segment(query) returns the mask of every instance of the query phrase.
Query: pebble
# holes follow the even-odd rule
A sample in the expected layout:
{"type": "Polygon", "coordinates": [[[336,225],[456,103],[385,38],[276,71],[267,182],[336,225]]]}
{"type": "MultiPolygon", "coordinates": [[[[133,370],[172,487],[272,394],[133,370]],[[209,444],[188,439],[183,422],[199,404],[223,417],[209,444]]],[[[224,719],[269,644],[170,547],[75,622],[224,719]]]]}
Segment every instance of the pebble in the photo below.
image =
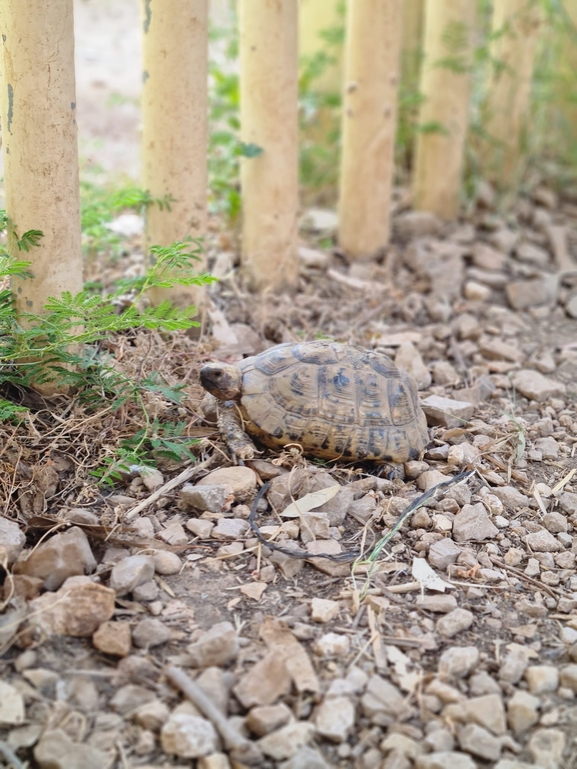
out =
{"type": "Polygon", "coordinates": [[[167,526],[157,534],[157,537],[169,545],[176,547],[187,545],[189,539],[181,522],[179,521],[174,521],[167,526]]]}
{"type": "Polygon", "coordinates": [[[535,762],[544,769],[560,769],[562,759],[565,746],[565,735],[563,731],[555,729],[539,729],[532,735],[528,746],[535,762]]]}
{"type": "Polygon", "coordinates": [[[451,751],[442,751],[418,757],[415,763],[415,769],[450,769],[477,769],[477,765],[471,757],[465,754],[451,751]]]}
{"type": "Polygon", "coordinates": [[[556,276],[552,275],[542,275],[541,277],[527,280],[510,281],[505,285],[505,290],[508,301],[511,307],[515,310],[520,310],[537,307],[546,304],[551,304],[556,301],[558,289],[558,282],[556,276]]]}
{"type": "Polygon", "coordinates": [[[555,534],[568,531],[568,522],[566,516],[556,512],[551,512],[543,516],[543,524],[550,533],[555,534]]]}
{"type": "Polygon", "coordinates": [[[423,390],[429,387],[432,381],[432,377],[419,352],[412,342],[407,341],[400,345],[395,356],[395,364],[403,371],[409,374],[415,381],[419,390],[423,390]]]}
{"type": "Polygon", "coordinates": [[[416,606],[424,610],[433,612],[446,614],[457,608],[457,602],[454,596],[446,594],[436,594],[432,595],[422,595],[417,598],[416,602],[416,606]]]}
{"type": "Polygon", "coordinates": [[[265,736],[258,740],[257,744],[264,754],[276,761],[293,758],[300,749],[311,741],[315,731],[312,723],[301,721],[290,723],[289,724],[265,736]]]}
{"type": "Polygon", "coordinates": [[[180,493],[180,501],[185,508],[191,508],[202,512],[206,511],[214,513],[218,513],[229,509],[234,500],[234,496],[232,487],[224,484],[213,484],[195,485],[186,483],[183,486],[180,493]]]}
{"type": "Polygon", "coordinates": [[[132,639],[136,647],[146,649],[161,645],[167,641],[171,635],[169,628],[160,620],[153,618],[144,618],[137,623],[132,632],[132,639]]]}
{"type": "Polygon", "coordinates": [[[439,619],[436,624],[436,631],[444,637],[451,638],[464,630],[468,629],[472,624],[474,620],[474,614],[468,610],[457,608],[439,619]]]}
{"type": "Polygon", "coordinates": [[[483,242],[478,241],[473,244],[472,253],[472,261],[474,265],[484,270],[501,271],[504,267],[506,263],[506,256],[502,252],[483,242]]]}
{"type": "Polygon", "coordinates": [[[213,522],[203,519],[193,519],[188,520],[185,524],[186,528],[201,540],[209,539],[210,538],[215,525],[213,522]]]}
{"type": "Polygon", "coordinates": [[[160,591],[158,584],[153,580],[149,580],[149,581],[135,587],[132,592],[132,596],[135,601],[146,602],[154,601],[158,598],[160,591]]]}
{"type": "Polygon", "coordinates": [[[355,706],[349,698],[344,696],[336,697],[326,698],[317,709],[314,718],[317,731],[321,736],[334,742],[344,742],[352,732],[355,724],[355,706]]]}
{"type": "Polygon", "coordinates": [[[469,681],[469,686],[470,694],[479,696],[489,694],[497,694],[501,695],[501,688],[496,680],[484,670],[472,676],[469,681]]]}
{"type": "Polygon", "coordinates": [[[131,650],[131,627],[129,622],[119,621],[108,621],[102,623],[95,632],[92,637],[93,644],[97,650],[105,654],[121,657],[125,657],[129,655],[131,650]]]}
{"type": "Polygon", "coordinates": [[[156,468],[144,466],[140,468],[140,476],[146,489],[151,492],[152,492],[161,487],[164,483],[164,475],[156,468]]]}
{"type": "Polygon", "coordinates": [[[211,722],[206,719],[184,713],[172,714],[161,730],[161,742],[163,751],[170,755],[176,755],[181,758],[197,758],[207,755],[216,751],[218,747],[218,736],[211,722]]]}
{"type": "Polygon", "coordinates": [[[182,562],[177,554],[167,550],[158,550],[153,555],[154,565],[156,573],[164,576],[169,575],[178,574],[182,568],[182,562]]]}
{"type": "Polygon", "coordinates": [[[564,512],[571,516],[573,515],[577,515],[577,494],[569,492],[563,492],[558,498],[560,506],[564,512]]]}
{"type": "Polygon", "coordinates": [[[134,715],[135,719],[139,725],[148,730],[155,731],[159,731],[170,716],[170,712],[166,704],[157,699],[153,699],[139,707],[134,715]]]}
{"type": "Polygon", "coordinates": [[[271,705],[291,690],[291,678],[287,670],[284,659],[275,651],[271,651],[244,674],[235,686],[233,690],[236,697],[243,706],[248,709],[257,706],[271,705]]]}
{"type": "Polygon", "coordinates": [[[348,654],[350,646],[350,640],[348,636],[332,632],[323,635],[314,643],[314,650],[317,655],[324,658],[343,658],[348,654]]]}
{"type": "Polygon", "coordinates": [[[453,537],[456,542],[479,542],[488,539],[494,538],[498,533],[498,529],[492,522],[483,503],[477,503],[473,505],[464,505],[460,512],[455,518],[453,524],[453,537]]]}
{"type": "Polygon", "coordinates": [[[559,672],[557,668],[549,665],[538,665],[528,667],[525,672],[525,677],[527,681],[530,693],[537,695],[543,693],[556,691],[559,685],[559,672]]]}
{"type": "Polygon", "coordinates": [[[124,558],[113,566],[110,577],[109,584],[119,597],[131,592],[136,586],[153,579],[155,569],[154,564],[154,557],[147,555],[135,555],[124,558]]]}
{"type": "Polygon", "coordinates": [[[565,688],[577,693],[577,664],[569,664],[560,669],[560,685],[565,688]]]}
{"type": "Polygon", "coordinates": [[[555,536],[545,529],[541,529],[541,530],[528,534],[524,539],[527,545],[533,552],[540,553],[559,552],[565,549],[555,536]]]}
{"type": "Polygon", "coordinates": [[[56,593],[46,593],[29,602],[29,621],[31,626],[47,637],[51,635],[69,635],[75,637],[90,637],[102,623],[110,620],[114,613],[115,595],[113,590],[92,582],[86,577],[70,577],[56,593]]]}
{"type": "Polygon", "coordinates": [[[0,726],[4,727],[16,725],[23,723],[25,714],[23,696],[16,688],[6,682],[0,680],[0,726]]]}
{"type": "Polygon", "coordinates": [[[217,540],[237,540],[243,538],[250,528],[250,524],[246,520],[239,518],[221,518],[212,530],[211,537],[217,540]]]}
{"type": "Polygon", "coordinates": [[[292,758],[279,764],[279,769],[329,769],[329,766],[323,757],[318,751],[306,746],[299,749],[292,758]]]}
{"type": "Polygon", "coordinates": [[[479,338],[479,348],[484,357],[490,360],[505,360],[513,362],[520,363],[525,357],[522,351],[517,347],[507,343],[497,338],[486,336],[479,338]]]}
{"type": "Polygon", "coordinates": [[[522,507],[527,507],[529,504],[529,498],[512,486],[502,486],[491,489],[491,493],[500,499],[503,504],[508,509],[515,511],[522,507]]]}
{"type": "Polygon", "coordinates": [[[490,287],[474,280],[469,279],[465,283],[463,289],[463,294],[465,298],[471,301],[487,302],[492,296],[492,291],[490,287]]]}
{"type": "Polygon", "coordinates": [[[495,693],[472,698],[464,704],[466,719],[479,725],[488,730],[497,736],[503,735],[506,731],[506,721],[504,705],[500,694],[495,693]]]}
{"type": "Polygon", "coordinates": [[[229,622],[222,622],[214,625],[194,642],[188,645],[187,650],[192,667],[201,668],[226,665],[234,660],[238,653],[239,647],[237,635],[234,626],[229,622]]]}
{"type": "Polygon", "coordinates": [[[5,517],[0,517],[0,561],[10,565],[17,560],[24,547],[26,540],[25,536],[17,522],[11,520],[5,517]]]}
{"type": "Polygon", "coordinates": [[[256,474],[251,468],[244,466],[230,466],[232,467],[220,468],[211,472],[197,483],[197,486],[212,485],[222,485],[230,487],[237,502],[246,502],[252,500],[255,492],[258,478],[256,474]]]}
{"type": "Polygon", "coordinates": [[[448,566],[456,562],[461,552],[461,548],[454,543],[452,539],[446,537],[432,544],[429,549],[427,559],[431,566],[445,572],[448,566]]]}
{"type": "Polygon", "coordinates": [[[361,707],[364,715],[375,724],[382,726],[391,724],[407,713],[407,706],[404,697],[399,689],[393,684],[379,675],[374,675],[369,678],[366,690],[361,699],[361,707]]]}
{"type": "Polygon", "coordinates": [[[44,580],[44,586],[46,590],[57,590],[69,577],[81,575],[94,571],[96,567],[96,561],[93,555],[86,535],[81,528],[75,526],[63,533],[56,534],[46,541],[37,546],[25,561],[18,562],[15,568],[15,572],[44,580]]]}
{"type": "Polygon", "coordinates": [[[109,765],[109,756],[103,751],[89,745],[73,742],[64,730],[58,729],[52,729],[44,732],[34,749],[34,757],[39,769],[100,769],[109,765]]]}
{"type": "Polygon", "coordinates": [[[460,401],[436,395],[431,395],[422,401],[422,406],[423,410],[427,416],[429,424],[434,425],[439,425],[447,427],[461,427],[473,416],[475,408],[474,405],[465,401],[460,401]]]}
{"type": "Polygon", "coordinates": [[[536,371],[528,369],[523,369],[515,373],[512,380],[513,387],[522,395],[528,399],[543,402],[550,398],[564,395],[566,391],[565,385],[550,378],[536,371]]]}
{"type": "Polygon", "coordinates": [[[465,726],[458,730],[458,740],[461,748],[466,751],[487,761],[496,761],[500,757],[501,751],[501,741],[479,725],[472,723],[465,726]]]}
{"type": "Polygon", "coordinates": [[[549,253],[544,249],[530,242],[523,242],[516,247],[516,256],[519,261],[532,264],[538,267],[546,267],[549,262],[549,253]]]}
{"type": "Polygon", "coordinates": [[[110,701],[110,707],[121,716],[125,716],[133,712],[143,704],[155,700],[153,692],[142,686],[134,684],[127,684],[118,689],[110,701]]]}
{"type": "Polygon", "coordinates": [[[417,481],[418,488],[426,492],[440,483],[448,482],[449,477],[437,470],[430,470],[430,469],[418,476],[417,481]]]}
{"type": "Polygon", "coordinates": [[[523,690],[517,690],[509,702],[507,709],[507,717],[509,726],[515,737],[519,737],[535,724],[538,722],[540,702],[539,698],[523,690]]]}
{"type": "Polygon", "coordinates": [[[323,623],[329,622],[339,614],[341,608],[339,602],[331,600],[318,598],[313,598],[311,602],[311,619],[316,622],[323,623]]]}
{"type": "Polygon", "coordinates": [[[283,703],[279,703],[278,705],[253,707],[246,716],[245,722],[248,729],[254,734],[261,737],[272,732],[289,723],[293,718],[292,711],[283,703]]]}
{"type": "Polygon", "coordinates": [[[556,459],[559,457],[560,449],[560,444],[552,437],[549,436],[540,438],[535,441],[535,449],[541,452],[543,459],[556,459]]]}
{"type": "Polygon", "coordinates": [[[442,228],[442,221],[435,215],[428,211],[409,211],[401,214],[395,218],[394,226],[400,237],[404,239],[410,239],[430,235],[434,236],[439,234],[442,228]]]}

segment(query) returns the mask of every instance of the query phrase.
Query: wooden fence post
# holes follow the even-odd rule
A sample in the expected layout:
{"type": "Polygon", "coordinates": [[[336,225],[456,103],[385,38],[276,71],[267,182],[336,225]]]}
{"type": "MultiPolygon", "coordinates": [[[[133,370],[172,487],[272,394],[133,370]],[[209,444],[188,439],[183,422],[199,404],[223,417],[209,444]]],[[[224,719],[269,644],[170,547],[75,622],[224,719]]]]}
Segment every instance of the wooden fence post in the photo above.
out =
{"type": "Polygon", "coordinates": [[[476,3],[472,0],[425,0],[424,59],[421,74],[421,90],[424,100],[420,110],[413,181],[413,208],[432,212],[446,219],[453,219],[458,213],[464,149],[468,120],[472,42],[476,3]]]}
{"type": "Polygon", "coordinates": [[[239,5],[241,75],[240,79],[241,131],[243,143],[257,145],[263,152],[257,157],[241,159],[242,208],[243,212],[242,243],[243,267],[253,288],[276,290],[295,287],[298,277],[297,245],[298,181],[298,63],[297,0],[259,0],[240,0],[239,5]]]}
{"type": "Polygon", "coordinates": [[[528,111],[536,45],[540,23],[539,9],[533,0],[496,0],[493,11],[492,26],[493,39],[491,47],[493,67],[487,93],[485,130],[488,135],[483,152],[485,176],[499,186],[506,189],[514,185],[519,169],[519,162],[523,149],[526,121],[528,111]]]}
{"type": "MultiPolygon", "coordinates": [[[[145,244],[148,249],[153,245],[168,246],[174,242],[205,235],[207,211],[207,152],[208,118],[207,72],[208,66],[208,0],[143,0],[142,186],[156,199],[169,195],[174,199],[169,209],[152,204],[146,210],[145,244]]],[[[177,286],[172,289],[156,289],[151,293],[154,301],[168,298],[177,305],[202,304],[202,288],[177,286]]],[[[205,264],[199,263],[195,271],[202,272],[205,264]]]]}
{"type": "MultiPolygon", "coordinates": [[[[74,55],[73,0],[55,0],[39,3],[34,0],[0,0],[0,28],[2,39],[2,67],[1,98],[3,145],[5,169],[6,207],[13,230],[9,239],[9,251],[14,258],[31,260],[32,279],[14,279],[12,284],[17,312],[42,313],[47,298],[59,296],[66,290],[76,294],[83,288],[74,55]],[[28,254],[17,249],[17,237],[30,230],[40,230],[43,234],[38,247],[32,247],[28,254]]],[[[56,390],[57,386],[50,383],[37,388],[47,394],[56,390]]]]}
{"type": "Polygon", "coordinates": [[[345,52],[345,72],[339,202],[339,244],[351,258],[364,258],[372,256],[387,245],[389,234],[389,210],[394,168],[394,152],[401,29],[401,0],[349,0],[345,52]]]}

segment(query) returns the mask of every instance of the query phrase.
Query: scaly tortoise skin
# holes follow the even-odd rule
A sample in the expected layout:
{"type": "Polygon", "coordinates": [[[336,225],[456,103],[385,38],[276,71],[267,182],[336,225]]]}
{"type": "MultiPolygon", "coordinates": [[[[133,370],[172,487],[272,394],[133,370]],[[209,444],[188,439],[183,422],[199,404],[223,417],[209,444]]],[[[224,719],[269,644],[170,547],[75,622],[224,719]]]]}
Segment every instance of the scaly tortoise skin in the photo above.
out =
{"type": "Polygon", "coordinates": [[[208,363],[201,369],[200,380],[205,389],[220,401],[219,426],[230,449],[240,458],[251,459],[255,449],[246,432],[268,446],[278,448],[290,443],[299,443],[306,454],[327,459],[364,460],[399,463],[420,457],[428,441],[426,418],[419,404],[416,385],[406,373],[400,371],[387,356],[358,347],[329,341],[281,344],[240,362],[238,366],[216,363],[208,363]]]}

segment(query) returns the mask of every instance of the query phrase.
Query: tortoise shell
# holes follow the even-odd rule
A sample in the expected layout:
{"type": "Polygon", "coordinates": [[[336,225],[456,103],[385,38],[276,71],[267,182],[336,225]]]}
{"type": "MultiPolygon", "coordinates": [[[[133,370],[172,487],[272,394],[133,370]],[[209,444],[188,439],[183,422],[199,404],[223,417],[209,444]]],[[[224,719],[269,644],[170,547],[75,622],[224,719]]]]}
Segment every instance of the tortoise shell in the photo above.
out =
{"type": "Polygon", "coordinates": [[[329,341],[316,341],[306,343],[278,345],[241,362],[242,382],[240,403],[246,430],[267,445],[277,447],[292,443],[301,444],[305,452],[318,457],[401,462],[419,457],[428,441],[426,418],[419,405],[416,385],[408,375],[400,371],[387,356],[358,347],[329,341]]]}

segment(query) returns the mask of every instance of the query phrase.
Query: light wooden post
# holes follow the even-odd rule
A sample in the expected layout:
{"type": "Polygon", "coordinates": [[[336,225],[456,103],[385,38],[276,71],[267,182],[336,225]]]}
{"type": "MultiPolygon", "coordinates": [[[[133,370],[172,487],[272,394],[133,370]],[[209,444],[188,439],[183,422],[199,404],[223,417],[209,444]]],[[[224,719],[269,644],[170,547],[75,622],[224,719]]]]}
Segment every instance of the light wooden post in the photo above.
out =
{"type": "MultiPolygon", "coordinates": [[[[73,0],[55,0],[39,3],[34,0],[0,0],[0,30],[2,38],[2,68],[1,97],[3,148],[5,169],[6,210],[11,222],[9,250],[13,257],[30,260],[33,279],[14,279],[13,284],[17,312],[41,313],[48,298],[59,296],[63,291],[79,292],[83,287],[74,57],[73,0]],[[42,231],[44,237],[27,253],[19,251],[15,241],[25,232],[33,229],[42,231]]],[[[48,383],[37,388],[48,395],[58,389],[56,385],[48,383]]]]}
{"type": "MultiPolygon", "coordinates": [[[[153,245],[168,246],[174,242],[205,235],[207,211],[207,152],[208,118],[207,76],[208,60],[208,0],[143,0],[142,179],[142,185],[155,199],[170,195],[174,200],[169,209],[153,204],[146,211],[145,243],[147,248],[153,245]]],[[[154,302],[166,298],[179,305],[202,304],[202,289],[178,286],[172,289],[157,289],[152,293],[154,302]]],[[[194,271],[202,272],[205,265],[198,263],[194,271]]]]}
{"type": "Polygon", "coordinates": [[[491,47],[492,59],[494,63],[487,94],[485,129],[489,137],[484,149],[484,175],[503,188],[510,188],[516,180],[522,149],[528,111],[536,45],[540,23],[539,9],[533,0],[495,0],[492,22],[493,43],[491,47]]]}
{"type": "Polygon", "coordinates": [[[239,6],[241,75],[240,84],[242,140],[247,144],[256,144],[264,151],[258,157],[241,159],[242,205],[243,209],[242,248],[243,268],[253,288],[277,290],[294,287],[298,277],[297,248],[298,172],[297,126],[298,88],[297,0],[240,0],[239,6]]]}
{"type": "Polygon", "coordinates": [[[394,169],[394,152],[401,29],[401,0],[350,0],[348,10],[345,55],[345,70],[339,208],[339,243],[347,254],[354,258],[370,257],[386,246],[389,236],[389,208],[394,169]]]}
{"type": "Polygon", "coordinates": [[[472,36],[475,18],[475,2],[471,0],[425,0],[424,55],[420,88],[424,101],[420,109],[413,183],[413,208],[432,212],[446,219],[452,219],[457,215],[468,117],[472,47],[472,36]]]}

